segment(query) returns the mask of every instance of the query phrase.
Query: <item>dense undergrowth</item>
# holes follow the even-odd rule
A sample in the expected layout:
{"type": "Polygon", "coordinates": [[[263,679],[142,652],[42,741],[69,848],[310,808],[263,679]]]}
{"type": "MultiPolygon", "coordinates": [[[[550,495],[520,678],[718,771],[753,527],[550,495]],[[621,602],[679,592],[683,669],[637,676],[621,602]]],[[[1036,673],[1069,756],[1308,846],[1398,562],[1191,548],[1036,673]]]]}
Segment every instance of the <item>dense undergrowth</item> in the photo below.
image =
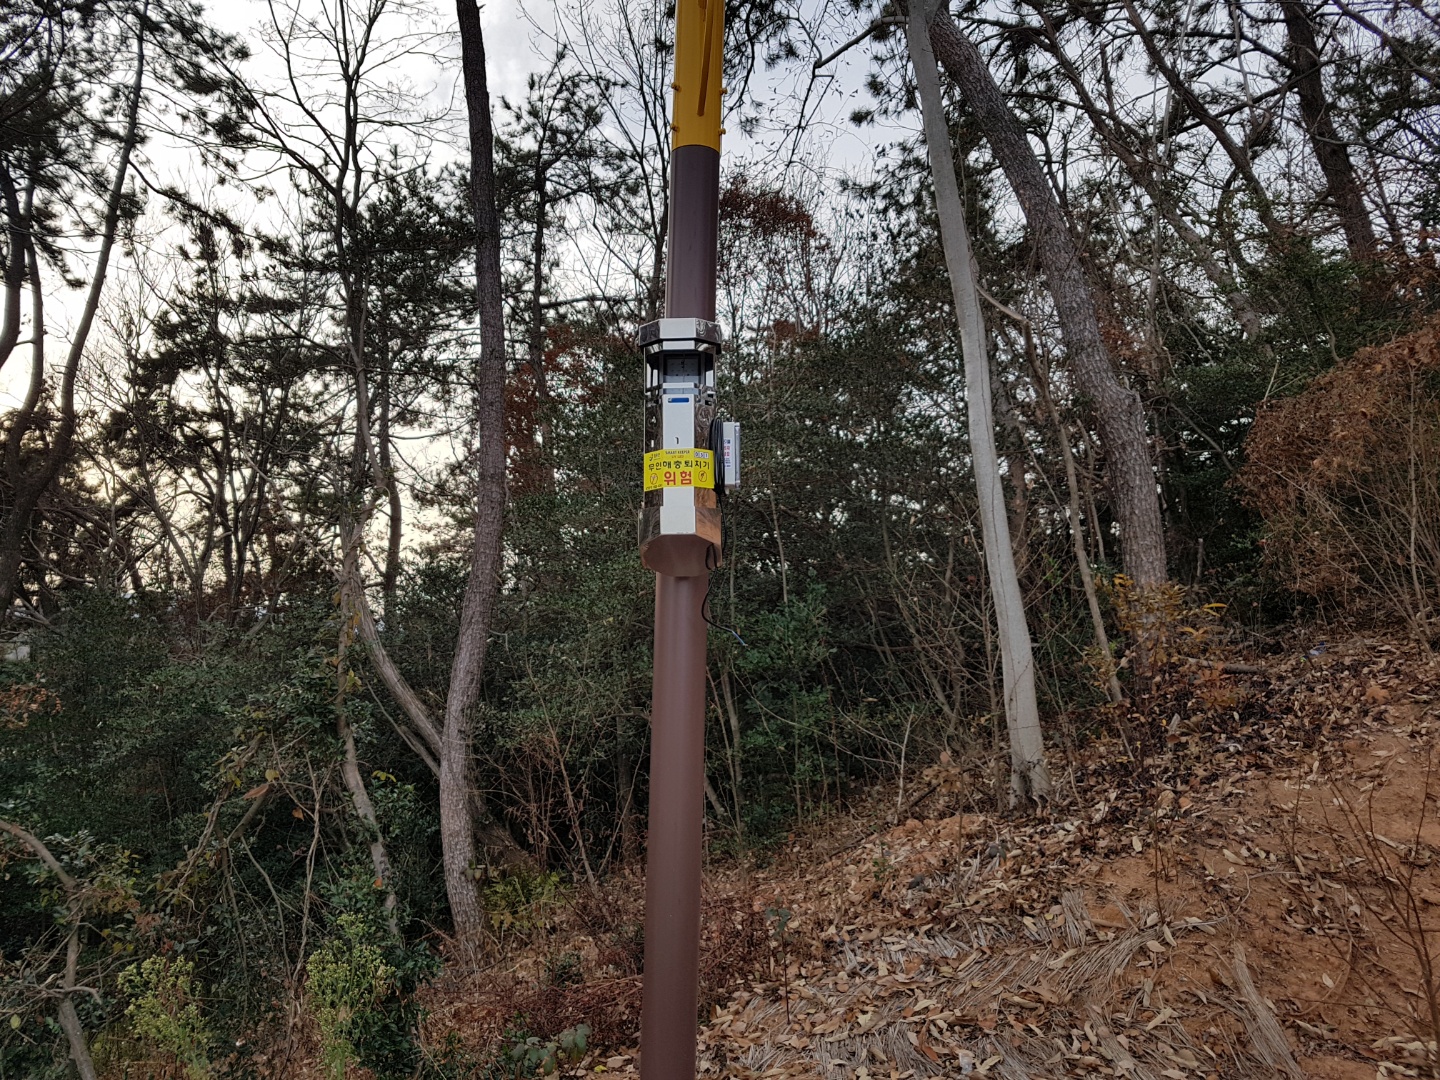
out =
{"type": "MultiPolygon", "coordinates": [[[[477,744],[476,777],[485,802],[529,856],[523,863],[475,869],[490,924],[489,963],[543,954],[541,965],[464,1021],[458,1042],[425,1020],[477,976],[449,967],[433,778],[388,722],[392,707],[344,636],[323,594],[239,624],[191,618],[173,596],[76,590],[5,666],[0,818],[30,824],[48,859],[13,831],[0,844],[5,899],[0,927],[0,1076],[65,1076],[67,1037],[56,1001],[70,1001],[105,1076],[218,1077],[364,1069],[376,1076],[521,1076],[633,1043],[643,946],[637,882],[644,787],[645,587],[629,550],[591,530],[572,539],[595,554],[589,574],[554,577],[529,546],[557,507],[516,499],[517,585],[509,592],[477,744]],[[351,728],[394,868],[395,914],[366,856],[367,831],[341,781],[340,715],[351,728]],[[543,945],[580,934],[586,949],[543,945]]],[[[1314,617],[1405,626],[1422,649],[1432,647],[1436,580],[1431,533],[1437,407],[1432,326],[1371,350],[1264,414],[1241,483],[1265,518],[1265,556],[1227,586],[1217,577],[1138,602],[1122,578],[1104,578],[1103,600],[1122,652],[1105,662],[1080,635],[1076,593],[1044,584],[1058,569],[1039,548],[1031,566],[1046,649],[1051,744],[1068,762],[1052,816],[1113,788],[1108,820],[1146,792],[1185,793],[1220,766],[1172,751],[1206,715],[1228,714],[1227,732],[1253,732],[1274,703],[1236,686],[1227,669],[1251,670],[1280,639],[1241,598],[1274,569],[1321,603],[1314,617]],[[1136,711],[1104,706],[1103,682],[1118,665],[1136,711]],[[1141,625],[1147,673],[1134,670],[1141,625]]],[[[992,814],[1005,806],[1004,733],[982,701],[994,662],[981,621],[944,625],[937,603],[981,588],[957,579],[971,553],[952,544],[945,576],[919,558],[903,578],[853,574],[859,548],[844,536],[869,524],[791,535],[783,571],[752,552],[775,524],[765,503],[737,507],[736,569],[715,575],[711,609],[739,632],[713,635],[707,844],[716,870],[801,859],[806,823],[852,812],[903,816],[943,798],[953,811],[992,814]],[[878,810],[875,784],[896,793],[878,810]],[[936,686],[941,661],[955,682],[936,686]]],[[[796,939],[788,907],[721,892],[707,900],[704,999],[713,1008],[796,939]]],[[[396,655],[417,670],[443,671],[443,658],[425,659],[446,637],[456,570],[438,556],[401,583],[387,629],[396,655]]],[[[598,497],[587,511],[618,535],[627,501],[598,497]]],[[[890,880],[883,853],[874,866],[877,884],[890,880]]]]}
{"type": "MultiPolygon", "coordinates": [[[[1315,632],[1296,628],[1249,645],[1176,649],[1143,697],[1090,712],[1086,737],[1052,755],[1057,795],[1040,813],[1013,815],[978,793],[985,763],[952,755],[924,769],[909,800],[893,779],[760,854],[714,861],[706,875],[701,1075],[846,1078],[910,1072],[917,1076],[1076,1077],[1115,1075],[1366,1078],[1433,1075],[1440,986],[1434,975],[1440,876],[1440,781],[1434,656],[1405,635],[1363,634],[1317,649],[1315,632]]],[[[452,969],[422,996],[431,1010],[424,1037],[458,1031],[472,1048],[503,1043],[505,1024],[553,1035],[584,1016],[598,1019],[590,1056],[576,1070],[634,1076],[641,983],[617,942],[638,912],[640,882],[624,876],[555,906],[550,931],[496,947],[477,970],[452,969]]]]}
{"type": "MultiPolygon", "coordinates": [[[[745,487],[725,495],[726,552],[708,593],[705,945],[701,976],[709,1069],[796,1070],[826,1054],[851,1066],[1021,1070],[995,1038],[1049,1038],[1077,1069],[1156,1043],[1144,1066],[1169,1077],[1247,1068],[1289,1068],[1238,1041],[1268,1023],[1234,954],[1215,961],[1221,1006],[1151,1003],[1160,963],[1136,952],[1125,1033],[1094,968],[997,988],[995,1000],[860,1007],[866,984],[922,976],[954,998],[955,949],[1171,950],[1237,916],[1228,866],[1250,866],[1261,892],[1283,879],[1285,927],[1358,950],[1326,978],[1375,980],[1434,924],[1423,891],[1388,892],[1440,844],[1364,829],[1365,791],[1333,792],[1341,818],[1276,838],[1235,793],[1242,778],[1367,781],[1352,712],[1410,709],[1407,756],[1433,735],[1425,691],[1326,675],[1339,640],[1366,633],[1421,665],[1440,639],[1440,340],[1436,312],[1433,41],[1396,35],[1336,58],[1336,113],[1361,132],[1391,238],[1358,249],[1338,239],[1328,186],[1295,167],[1304,126],[1235,97],[1245,156],[1285,151],[1239,181],[1180,106],[1154,150],[1172,172],[1118,185],[1054,161],[1112,359],[1142,403],[1153,446],[1171,585],[1138,591],[1127,579],[1094,405],[1077,392],[1033,245],[972,116],[957,108],[953,125],[989,322],[1004,491],[1057,789],[1049,804],[1010,807],[1002,682],[963,407],[968,387],[919,147],[905,138],[878,155],[863,183],[727,167],[720,203],[721,401],[745,426],[745,487]],[[1066,895],[1144,855],[1148,914],[1102,926],[1066,895]],[[1175,913],[1190,893],[1216,908],[1175,913]],[[1214,824],[1212,851],[1185,846],[1214,824]]],[[[643,409],[633,330],[658,310],[667,206],[648,133],[623,147],[592,100],[629,89],[562,49],[551,72],[497,112],[496,154],[510,338],[503,570],[469,747],[470,809],[488,848],[468,869],[484,911],[485,941],[457,949],[442,868],[437,761],[382,676],[337,578],[353,568],[387,654],[429,714],[444,713],[469,564],[473,490],[463,454],[437,461],[472,382],[469,179],[409,148],[365,165],[365,197],[339,216],[311,185],[278,196],[293,213],[274,235],[184,198],[150,218],[123,186],[125,229],[178,238],[163,289],[138,269],[106,315],[112,352],[88,358],[73,443],[5,551],[19,551],[0,657],[0,1080],[61,1080],[85,1044],[105,1080],[348,1077],[487,1080],[633,1065],[644,947],[640,898],[648,769],[653,583],[634,551],[643,409]],[[573,296],[584,256],[609,243],[638,268],[620,296],[573,296]]],[[[112,38],[95,33],[56,116],[37,115],[26,169],[61,176],[32,225],[59,232],[8,268],[14,298],[92,226],[58,204],[95,186],[116,133],[84,116],[114,103],[112,38]],[[44,157],[78,141],[93,137],[96,157],[44,157]]],[[[1130,135],[1118,113],[1104,138],[1044,110],[1071,91],[1030,26],[1014,34],[1015,66],[1029,132],[1109,154],[1130,135]]],[[[46,404],[1,415],[0,519],[46,468],[65,422],[46,404]]],[[[1359,1017],[1387,1017],[1387,1066],[1433,1069],[1435,1023],[1387,991],[1343,998],[1359,1017]]],[[[84,3],[0,15],[8,43],[106,11],[141,25],[152,5],[84,3]]],[[[1359,1054],[1353,1032],[1295,993],[1286,1036],[1359,1054]]],[[[881,110],[901,111],[911,92],[882,19],[872,91],[881,110]]],[[[625,63],[666,68],[667,5],[654,3],[625,63]]],[[[290,136],[250,125],[215,157],[290,136]]],[[[1126,22],[1085,14],[1053,32],[1085,36],[1126,22]]],[[[1270,9],[1228,7],[1269,34],[1270,9]]],[[[200,89],[243,88],[185,66],[200,89]]],[[[1193,51],[1232,40],[1228,32],[1182,40],[1193,51]]],[[[35,395],[53,390],[36,359],[35,395]]]]}

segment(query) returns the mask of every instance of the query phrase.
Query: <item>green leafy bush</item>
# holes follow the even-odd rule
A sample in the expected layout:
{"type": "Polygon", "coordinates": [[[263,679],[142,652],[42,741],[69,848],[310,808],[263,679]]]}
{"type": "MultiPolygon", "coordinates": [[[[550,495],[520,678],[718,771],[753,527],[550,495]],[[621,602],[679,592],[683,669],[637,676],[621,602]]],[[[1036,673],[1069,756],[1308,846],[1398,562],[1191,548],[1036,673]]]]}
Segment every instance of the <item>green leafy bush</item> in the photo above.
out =
{"type": "Polygon", "coordinates": [[[517,866],[486,885],[483,891],[484,904],[492,925],[498,930],[517,930],[523,932],[544,929],[548,926],[555,907],[563,897],[564,887],[561,875],[552,871],[537,871],[517,866]]]}
{"type": "Polygon", "coordinates": [[[520,1080],[537,1075],[548,1076],[556,1072],[560,1066],[579,1062],[585,1055],[591,1030],[588,1024],[580,1024],[560,1032],[554,1039],[544,1040],[534,1036],[524,1037],[516,1035],[502,1062],[504,1074],[520,1080]]]}
{"type": "Polygon", "coordinates": [[[337,1080],[341,1080],[348,1064],[359,1057],[358,1046],[367,1027],[368,1014],[380,1010],[384,1001],[396,990],[395,969],[385,962],[383,950],[371,941],[365,920],[359,915],[345,912],[336,919],[337,933],[312,954],[307,965],[307,991],[322,1043],[322,1061],[328,1073],[337,1080]]]}
{"type": "Polygon", "coordinates": [[[417,1033],[423,1013],[414,995],[417,988],[439,971],[439,960],[423,942],[406,943],[391,935],[376,892],[364,873],[352,873],[325,890],[334,916],[334,932],[311,956],[307,965],[307,996],[321,1036],[323,1063],[332,1076],[341,1076],[350,1061],[369,1069],[379,1078],[414,1076],[422,1058],[417,1033]]]}
{"type": "Polygon", "coordinates": [[[207,1049],[211,1042],[211,1033],[201,1012],[193,963],[184,959],[156,955],[123,969],[118,980],[120,991],[132,999],[125,1014],[135,1035],[178,1059],[190,1080],[200,1080],[211,1075],[207,1049]]]}

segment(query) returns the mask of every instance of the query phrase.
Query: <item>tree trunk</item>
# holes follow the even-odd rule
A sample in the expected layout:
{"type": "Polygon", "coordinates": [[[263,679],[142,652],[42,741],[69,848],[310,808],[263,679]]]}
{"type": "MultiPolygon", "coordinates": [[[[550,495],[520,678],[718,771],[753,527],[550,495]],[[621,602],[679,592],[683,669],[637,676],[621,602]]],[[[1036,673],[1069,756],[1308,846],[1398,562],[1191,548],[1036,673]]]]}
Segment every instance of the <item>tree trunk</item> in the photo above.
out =
{"type": "MultiPolygon", "coordinates": [[[[1074,554],[1086,598],[1097,648],[1101,654],[1101,663],[1111,664],[1112,654],[1085,542],[1081,513],[1080,487],[1068,428],[1062,421],[1048,388],[1048,382],[1036,356],[1030,329],[1027,325],[1024,329],[1027,355],[1035,380],[1038,396],[1054,428],[1065,469],[1068,499],[1069,526],[1074,554]]],[[[1115,670],[1106,671],[1106,690],[1112,702],[1118,704],[1125,699],[1115,670]]],[[[1092,520],[1091,527],[1096,529],[1097,523],[1092,520]]]]}
{"type": "Polygon", "coordinates": [[[506,367],[499,222],[496,208],[492,126],[483,33],[475,0],[456,0],[469,126],[472,206],[476,229],[476,291],[481,344],[472,417],[475,477],[472,551],[441,736],[440,808],[445,879],[457,936],[464,945],[472,944],[483,928],[472,872],[475,861],[475,842],[469,795],[470,716],[479,693],[491,619],[498,589],[505,494],[504,398],[506,367]]]}
{"type": "Polygon", "coordinates": [[[126,121],[100,233],[100,244],[88,290],[61,372],[57,428],[38,465],[29,473],[22,472],[22,443],[35,417],[44,388],[43,357],[44,323],[42,313],[40,268],[33,231],[26,239],[35,316],[31,331],[33,365],[27,398],[13,418],[6,448],[6,464],[12,489],[12,507],[0,530],[0,612],[8,611],[16,595],[25,542],[41,499],[69,459],[77,420],[74,403],[78,369],[96,316],[120,222],[131,157],[139,139],[138,114],[146,70],[144,42],[145,27],[142,20],[136,25],[135,68],[126,109],[126,121]]]}
{"type": "Polygon", "coordinates": [[[1279,0],[1289,40],[1290,63],[1305,129],[1327,184],[1327,192],[1338,213],[1352,259],[1363,264],[1376,258],[1376,236],[1347,147],[1335,128],[1323,83],[1321,61],[1313,24],[1302,0],[1279,0]]]}
{"type": "MultiPolygon", "coordinates": [[[[375,878],[375,887],[385,890],[384,910],[390,935],[399,938],[398,913],[398,899],[394,890],[390,861],[380,830],[376,813],[360,770],[353,729],[345,713],[343,701],[337,704],[337,733],[341,738],[343,747],[342,776],[356,813],[365,827],[375,878]]],[[[341,678],[349,677],[347,669],[341,678]]]]}
{"type": "MultiPolygon", "coordinates": [[[[386,715],[396,732],[438,781],[443,732],[435,724],[426,707],[389,655],[382,640],[366,595],[359,567],[360,526],[348,516],[341,519],[340,534],[342,565],[338,577],[344,611],[386,690],[403,711],[403,721],[386,715]]],[[[481,824],[479,836],[486,849],[486,858],[510,867],[525,862],[528,856],[501,823],[495,820],[479,791],[470,790],[471,819],[481,824]]]]}
{"type": "Polygon", "coordinates": [[[1017,576],[1024,580],[1029,568],[1029,496],[1026,484],[1026,435],[1012,394],[996,364],[991,356],[988,370],[994,387],[993,398],[1000,430],[1009,434],[1011,447],[1003,455],[1010,483],[1007,504],[1008,524],[1017,576]]]}
{"type": "MultiPolygon", "coordinates": [[[[538,443],[536,447],[544,493],[552,496],[556,490],[555,449],[548,378],[545,368],[545,349],[547,338],[542,300],[544,287],[545,222],[547,213],[546,186],[549,176],[537,165],[535,180],[536,222],[532,245],[530,324],[528,328],[527,360],[534,386],[535,430],[531,433],[538,443]]],[[[542,157],[537,152],[537,161],[542,157]]]]}
{"type": "Polygon", "coordinates": [[[441,735],[424,704],[394,663],[384,646],[366,595],[360,564],[360,552],[363,541],[363,517],[358,521],[348,512],[342,514],[339,524],[339,539],[341,550],[339,582],[345,618],[353,621],[353,626],[383,684],[405,715],[406,725],[401,731],[407,742],[427,764],[439,760],[441,735]]]}
{"type": "Polygon", "coordinates": [[[388,336],[380,335],[382,354],[379,374],[378,419],[376,444],[380,469],[384,478],[388,505],[386,557],[382,577],[382,594],[386,618],[394,620],[396,613],[395,603],[400,571],[403,536],[403,504],[391,450],[391,370],[393,361],[389,354],[388,336]]]}
{"type": "Polygon", "coordinates": [[[4,312],[0,327],[0,369],[4,366],[19,341],[22,301],[26,271],[27,239],[30,233],[33,216],[33,203],[36,181],[33,175],[27,178],[23,200],[14,177],[0,160],[0,199],[4,205],[8,234],[3,266],[4,312]]]}
{"type": "MultiPolygon", "coordinates": [[[[375,879],[374,886],[385,891],[384,909],[391,938],[399,939],[398,902],[392,878],[391,865],[373,804],[361,772],[353,729],[346,711],[346,698],[352,684],[358,685],[346,659],[348,647],[356,636],[359,620],[355,612],[347,610],[346,592],[340,589],[342,621],[337,651],[337,691],[335,705],[337,735],[341,738],[343,754],[341,768],[342,777],[356,814],[366,834],[375,879]]],[[[358,550],[347,550],[343,554],[346,564],[358,564],[358,550]]]]}
{"type": "Polygon", "coordinates": [[[972,465],[976,481],[986,563],[994,598],[1001,650],[1005,714],[1010,746],[1012,795],[1016,801],[1049,795],[1051,785],[1044,759],[1031,642],[1011,544],[995,440],[992,396],[985,334],[970,245],[942,103],[940,83],[931,46],[924,6],[930,0],[912,0],[906,36],[918,86],[943,247],[959,324],[966,376],[966,397],[972,465]]]}
{"type": "Polygon", "coordinates": [[[66,893],[70,928],[67,941],[66,960],[61,986],[63,993],[57,1009],[59,1023],[70,1045],[70,1055],[82,1080],[97,1080],[98,1074],[88,1047],[83,1028],[69,994],[75,988],[80,950],[79,939],[82,912],[79,881],[66,871],[46,845],[27,830],[9,821],[0,820],[0,832],[7,833],[26,845],[55,876],[66,893]]]}
{"type": "Polygon", "coordinates": [[[83,1029],[73,1002],[67,997],[62,999],[57,1009],[59,1025],[66,1035],[70,1046],[70,1056],[81,1080],[98,1080],[98,1073],[89,1052],[83,1029]]]}
{"type": "Polygon", "coordinates": [[[616,783],[616,797],[618,810],[619,862],[623,865],[628,865],[638,851],[638,841],[635,828],[635,814],[633,805],[634,763],[631,753],[624,743],[624,715],[617,716],[615,734],[617,750],[615,757],[616,783]]]}
{"type": "Polygon", "coordinates": [[[69,993],[75,987],[79,953],[79,912],[72,912],[72,923],[68,940],[66,966],[61,988],[66,993],[61,999],[57,1009],[59,1025],[66,1035],[70,1046],[70,1055],[81,1080],[98,1080],[98,1073],[89,1049],[82,1024],[69,993]]]}
{"type": "Polygon", "coordinates": [[[1158,585],[1167,580],[1163,531],[1156,482],[1140,396],[1118,378],[1100,331],[1096,307],[1073,236],[1021,126],[1009,108],[977,48],[965,36],[949,13],[941,10],[930,22],[930,38],[935,54],[974,111],[996,157],[1024,211],[1053,298],[1069,361],[1080,392],[1092,402],[1106,454],[1111,491],[1124,542],[1124,565],[1131,578],[1142,587],[1158,585]]]}

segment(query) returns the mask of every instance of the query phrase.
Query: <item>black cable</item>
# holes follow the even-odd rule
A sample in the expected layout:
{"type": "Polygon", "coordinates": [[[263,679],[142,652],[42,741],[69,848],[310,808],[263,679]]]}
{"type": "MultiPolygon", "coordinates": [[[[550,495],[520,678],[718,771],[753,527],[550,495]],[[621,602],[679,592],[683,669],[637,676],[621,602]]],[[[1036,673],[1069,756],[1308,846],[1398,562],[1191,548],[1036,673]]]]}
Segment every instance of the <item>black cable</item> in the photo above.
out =
{"type": "MultiPolygon", "coordinates": [[[[719,566],[715,548],[712,544],[706,548],[707,589],[701,605],[702,619],[710,626],[733,635],[741,646],[748,647],[742,636],[732,627],[714,621],[709,615],[709,600],[711,589],[710,573],[719,566]],[[712,566],[712,559],[716,560],[712,566]]],[[[716,485],[717,503],[721,503],[722,544],[723,546],[726,516],[723,512],[723,502],[722,485],[716,485]]],[[[733,541],[734,529],[732,524],[731,535],[733,541]]]]}

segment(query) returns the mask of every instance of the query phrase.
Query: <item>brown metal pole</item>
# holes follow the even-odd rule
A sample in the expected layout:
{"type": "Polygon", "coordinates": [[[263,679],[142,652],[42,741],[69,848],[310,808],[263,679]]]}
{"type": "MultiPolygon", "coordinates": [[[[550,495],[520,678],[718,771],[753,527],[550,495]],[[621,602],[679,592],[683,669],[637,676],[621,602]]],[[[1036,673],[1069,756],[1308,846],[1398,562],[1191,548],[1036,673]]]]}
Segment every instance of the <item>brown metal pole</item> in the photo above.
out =
{"type": "MultiPolygon", "coordinates": [[[[657,573],[645,911],[641,1073],[643,1080],[694,1080],[696,1057],[703,808],[706,628],[701,611],[709,576],[673,577],[657,573]]],[[[707,146],[676,147],[672,156],[672,227],[669,235],[666,316],[714,319],[719,154],[707,146]]]]}
{"type": "Polygon", "coordinates": [[[656,574],[655,663],[651,745],[649,825],[647,843],[644,946],[644,982],[641,1035],[641,1074],[644,1080],[694,1080],[697,1026],[703,797],[706,628],[699,611],[708,583],[705,577],[677,578],[656,574]]]}
{"type": "MultiPolygon", "coordinates": [[[[643,1080],[694,1080],[696,1072],[702,829],[703,823],[706,627],[701,610],[708,587],[708,575],[674,577],[657,573],[644,943],[644,972],[640,1069],[643,1080]]],[[[677,0],[675,89],[665,315],[669,318],[715,319],[723,0],[677,0]]]]}
{"type": "Polygon", "coordinates": [[[687,145],[673,148],[671,156],[671,174],[670,229],[668,238],[665,313],[667,317],[688,317],[714,320],[716,310],[716,281],[718,237],[719,151],[703,145],[687,145]]]}

